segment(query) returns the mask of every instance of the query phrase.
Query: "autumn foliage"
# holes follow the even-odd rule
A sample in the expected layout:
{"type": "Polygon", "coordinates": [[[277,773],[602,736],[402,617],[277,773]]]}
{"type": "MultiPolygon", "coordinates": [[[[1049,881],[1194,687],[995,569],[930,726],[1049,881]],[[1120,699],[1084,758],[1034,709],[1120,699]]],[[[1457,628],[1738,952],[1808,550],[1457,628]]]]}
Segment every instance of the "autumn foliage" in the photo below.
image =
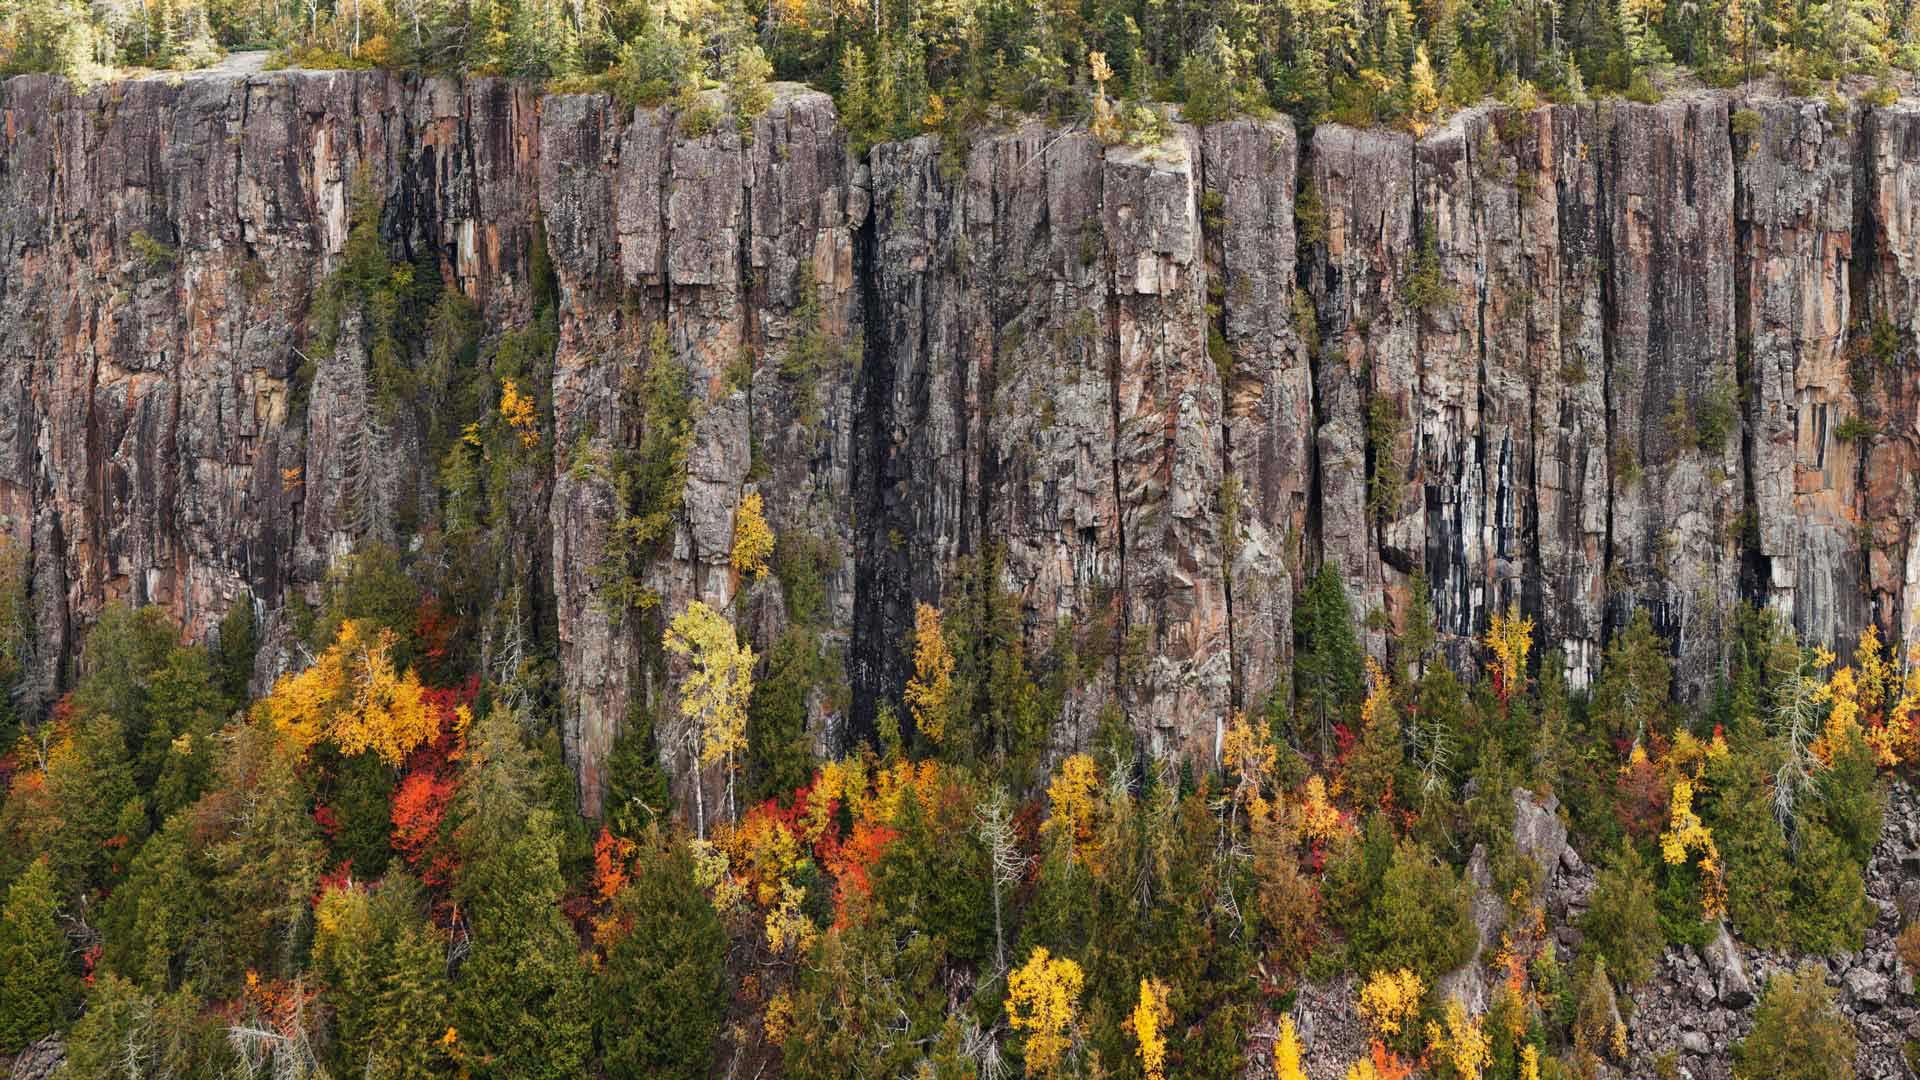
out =
{"type": "Polygon", "coordinates": [[[307,670],[280,678],[264,703],[276,723],[306,749],[326,741],[348,756],[373,751],[391,766],[399,766],[413,749],[434,736],[440,721],[428,704],[421,683],[413,671],[397,672],[390,656],[396,638],[391,630],[372,631],[356,621],[344,622],[335,641],[307,670]]]}

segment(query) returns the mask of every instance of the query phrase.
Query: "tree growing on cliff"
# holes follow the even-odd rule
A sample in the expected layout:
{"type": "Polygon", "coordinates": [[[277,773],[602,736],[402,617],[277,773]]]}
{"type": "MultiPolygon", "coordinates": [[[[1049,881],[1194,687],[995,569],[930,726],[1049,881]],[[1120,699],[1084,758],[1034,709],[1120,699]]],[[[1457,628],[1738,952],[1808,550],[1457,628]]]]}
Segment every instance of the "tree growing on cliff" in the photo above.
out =
{"type": "Polygon", "coordinates": [[[663,648],[689,665],[679,695],[682,726],[679,742],[685,753],[697,763],[692,773],[698,836],[706,836],[706,819],[701,768],[725,764],[728,817],[737,817],[734,796],[738,756],[745,748],[746,710],[752,696],[755,655],[751,648],[740,643],[731,622],[702,601],[694,600],[673,619],[663,638],[663,648]]]}
{"type": "Polygon", "coordinates": [[[916,605],[913,659],[914,674],[905,687],[905,696],[918,732],[936,747],[945,739],[949,703],[953,686],[954,657],[946,639],[939,609],[926,603],[916,605]]]}
{"type": "Polygon", "coordinates": [[[1295,739],[1303,742],[1308,735],[1316,736],[1321,753],[1330,751],[1332,727],[1350,720],[1365,696],[1362,674],[1362,653],[1355,634],[1352,613],[1345,590],[1332,564],[1324,563],[1305,589],[1295,620],[1296,654],[1293,685],[1297,696],[1295,739]]]}

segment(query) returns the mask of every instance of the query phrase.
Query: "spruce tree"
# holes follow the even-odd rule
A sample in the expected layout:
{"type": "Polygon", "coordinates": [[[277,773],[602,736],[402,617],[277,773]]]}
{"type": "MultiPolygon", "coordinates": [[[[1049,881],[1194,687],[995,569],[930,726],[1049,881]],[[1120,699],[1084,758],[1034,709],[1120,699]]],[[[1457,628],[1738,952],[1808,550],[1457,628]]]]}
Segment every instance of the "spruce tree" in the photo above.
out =
{"type": "Polygon", "coordinates": [[[57,919],[54,876],[47,859],[36,860],[8,889],[4,911],[0,913],[0,1053],[16,1053],[64,1022],[71,998],[72,980],[65,964],[66,941],[57,919]]]}
{"type": "Polygon", "coordinates": [[[1304,592],[1296,614],[1295,690],[1298,698],[1295,735],[1303,742],[1315,742],[1323,754],[1330,750],[1332,725],[1347,722],[1355,713],[1364,693],[1361,650],[1355,633],[1351,609],[1344,588],[1331,564],[1323,564],[1304,592]]]}

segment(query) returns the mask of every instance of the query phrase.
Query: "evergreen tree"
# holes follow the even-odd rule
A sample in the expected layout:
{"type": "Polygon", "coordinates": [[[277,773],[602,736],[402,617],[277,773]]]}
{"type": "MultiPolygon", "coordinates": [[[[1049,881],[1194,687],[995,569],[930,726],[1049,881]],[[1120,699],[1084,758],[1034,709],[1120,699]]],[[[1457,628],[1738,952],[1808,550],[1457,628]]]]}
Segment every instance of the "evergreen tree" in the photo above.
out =
{"type": "Polygon", "coordinates": [[[1345,589],[1331,565],[1325,563],[1307,585],[1295,613],[1296,648],[1293,685],[1297,696],[1295,736],[1300,746],[1312,742],[1322,754],[1330,753],[1332,726],[1350,722],[1363,696],[1362,658],[1345,589]]]}
{"type": "Polygon", "coordinates": [[[463,1060],[477,1076],[570,1080],[582,1070],[590,1039],[584,972],[574,934],[558,907],[567,887],[560,871],[558,829],[551,809],[543,804],[536,758],[522,743],[512,714],[496,707],[474,730],[469,747],[469,771],[454,804],[455,842],[463,865],[454,886],[471,948],[454,981],[454,1009],[463,1060]]]}
{"type": "Polygon", "coordinates": [[[1600,872],[1591,904],[1580,925],[1586,937],[1586,949],[1594,956],[1604,959],[1606,966],[1626,987],[1636,986],[1650,977],[1664,943],[1660,930],[1652,877],[1645,860],[1634,846],[1624,842],[1608,866],[1600,872]]]}
{"type": "Polygon", "coordinates": [[[597,989],[597,1022],[606,1071],[617,1080],[632,1078],[705,1077],[711,1070],[726,1009],[726,936],[713,906],[694,878],[694,867],[685,845],[654,826],[643,839],[635,877],[615,898],[614,917],[621,936],[608,948],[597,989]]]}
{"type": "Polygon", "coordinates": [[[1836,1006],[1833,989],[1826,985],[1823,969],[1812,965],[1797,972],[1774,975],[1755,1013],[1755,1023],[1749,1036],[1734,1048],[1737,1077],[1782,1080],[1851,1080],[1855,1075],[1854,1060],[1858,1041],[1848,1019],[1836,1006]]]}
{"type": "Polygon", "coordinates": [[[427,924],[417,921],[399,931],[372,1009],[373,1024],[368,1053],[368,1075],[386,1080],[422,1080],[454,1074],[462,1047],[460,1031],[449,1022],[455,1013],[447,977],[448,944],[443,933],[427,924]]]}
{"type": "Polygon", "coordinates": [[[0,1053],[15,1053],[66,1022],[74,984],[66,965],[66,940],[57,918],[54,875],[47,859],[37,860],[8,888],[4,910],[0,912],[0,1053]]]}
{"type": "Polygon", "coordinates": [[[1623,754],[1627,746],[1651,733],[1665,734],[1667,709],[1671,693],[1672,673],[1663,644],[1654,633],[1650,617],[1645,609],[1637,609],[1625,631],[1609,644],[1593,694],[1591,718],[1598,733],[1612,739],[1623,754]]]}

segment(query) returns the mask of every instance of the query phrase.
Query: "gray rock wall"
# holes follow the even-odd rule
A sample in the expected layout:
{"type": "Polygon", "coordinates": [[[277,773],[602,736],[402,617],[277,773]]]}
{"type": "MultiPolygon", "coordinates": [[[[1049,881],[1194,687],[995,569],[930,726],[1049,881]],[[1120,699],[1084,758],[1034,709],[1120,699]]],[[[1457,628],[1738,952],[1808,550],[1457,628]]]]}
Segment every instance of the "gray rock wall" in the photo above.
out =
{"type": "Polygon", "coordinates": [[[904,682],[914,602],[950,595],[965,565],[993,565],[1038,659],[1065,625],[1088,656],[1055,727],[1056,748],[1084,743],[1103,704],[1116,702],[1151,748],[1211,759],[1224,717],[1285,685],[1296,593],[1324,560],[1346,581],[1375,653],[1406,618],[1415,573],[1426,576],[1449,660],[1470,665],[1491,612],[1514,602],[1539,619],[1539,654],[1559,647],[1576,685],[1593,676],[1609,632],[1646,607],[1680,656],[1680,694],[1697,701],[1722,663],[1716,636],[1741,598],[1775,606],[1808,636],[1845,646],[1868,622],[1902,638],[1920,621],[1915,336],[1920,320],[1920,104],[1837,112],[1824,102],[1701,94],[1662,102],[1473,110],[1422,136],[1246,120],[1173,130],[1158,146],[1104,146],[1083,131],[1030,122],[951,146],[927,137],[852,156],[826,96],[790,86],[746,129],[486,79],[460,83],[369,73],[287,72],[119,82],[81,92],[40,76],[0,82],[0,531],[31,553],[39,692],[56,690],[80,633],[107,601],[158,602],[202,635],[238,600],[273,615],[360,543],[410,544],[432,521],[438,496],[420,435],[370,405],[367,332],[350,318],[328,356],[299,355],[316,290],[345,247],[350,179],[364,169],[397,254],[434,260],[498,335],[530,319],[536,229],[558,279],[558,341],[551,386],[555,462],[518,541],[557,638],[567,748],[589,809],[599,808],[602,764],[633,703],[657,699],[675,673],[645,662],[658,622],[607,611],[594,576],[617,512],[610,474],[580,464],[639,445],[630,385],[660,325],[698,404],[684,514],[642,576],[670,612],[697,598],[728,610],[764,649],[789,621],[779,582],[742,580],[727,562],[736,509],[757,492],[776,533],[808,536],[822,555],[822,645],[841,658],[851,693],[815,701],[819,745],[843,745],[904,682]],[[804,380],[787,363],[804,340],[831,346],[804,380]],[[293,376],[308,361],[316,376],[300,408],[293,376]]]}

